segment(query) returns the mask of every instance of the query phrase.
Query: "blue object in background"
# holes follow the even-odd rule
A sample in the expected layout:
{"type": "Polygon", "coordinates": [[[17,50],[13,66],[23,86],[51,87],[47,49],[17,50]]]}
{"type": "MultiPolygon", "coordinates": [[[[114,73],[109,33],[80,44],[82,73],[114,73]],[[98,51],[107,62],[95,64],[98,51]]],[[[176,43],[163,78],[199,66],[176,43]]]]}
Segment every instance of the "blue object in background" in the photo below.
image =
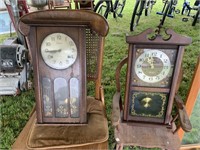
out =
{"type": "Polygon", "coordinates": [[[0,11],[0,34],[10,33],[10,24],[11,26],[11,32],[15,32],[14,29],[13,25],[12,25],[10,17],[7,11],[0,11]]]}

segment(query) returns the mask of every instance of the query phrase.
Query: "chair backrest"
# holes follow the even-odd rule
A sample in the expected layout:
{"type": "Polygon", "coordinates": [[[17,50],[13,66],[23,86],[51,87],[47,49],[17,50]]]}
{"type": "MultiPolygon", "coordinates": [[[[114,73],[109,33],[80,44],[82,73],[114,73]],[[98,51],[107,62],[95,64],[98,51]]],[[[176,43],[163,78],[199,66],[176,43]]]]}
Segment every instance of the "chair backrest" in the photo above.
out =
{"type": "Polygon", "coordinates": [[[75,5],[75,9],[80,9],[89,10],[93,10],[94,8],[94,0],[74,0],[75,5]]]}
{"type": "Polygon", "coordinates": [[[63,9],[64,8],[68,8],[66,9],[71,8],[71,0],[49,0],[48,3],[48,5],[49,9],[53,9],[62,8],[63,9]]]}

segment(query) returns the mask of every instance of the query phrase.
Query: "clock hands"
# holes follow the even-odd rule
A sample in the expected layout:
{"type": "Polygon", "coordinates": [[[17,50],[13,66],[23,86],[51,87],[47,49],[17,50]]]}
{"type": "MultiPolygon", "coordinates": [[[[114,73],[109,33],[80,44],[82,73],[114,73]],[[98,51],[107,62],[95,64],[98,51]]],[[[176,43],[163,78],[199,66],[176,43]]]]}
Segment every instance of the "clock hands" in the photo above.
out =
{"type": "Polygon", "coordinates": [[[45,52],[53,53],[60,52],[61,52],[62,49],[58,49],[50,50],[46,49],[45,52]]]}
{"type": "MultiPolygon", "coordinates": [[[[46,49],[45,52],[54,53],[64,51],[70,51],[67,49],[54,49],[50,50],[46,49]]],[[[74,52],[73,50],[72,52],[74,52]]]]}
{"type": "Polygon", "coordinates": [[[153,68],[154,70],[154,61],[153,57],[147,57],[147,61],[150,65],[152,70],[153,68]]]}

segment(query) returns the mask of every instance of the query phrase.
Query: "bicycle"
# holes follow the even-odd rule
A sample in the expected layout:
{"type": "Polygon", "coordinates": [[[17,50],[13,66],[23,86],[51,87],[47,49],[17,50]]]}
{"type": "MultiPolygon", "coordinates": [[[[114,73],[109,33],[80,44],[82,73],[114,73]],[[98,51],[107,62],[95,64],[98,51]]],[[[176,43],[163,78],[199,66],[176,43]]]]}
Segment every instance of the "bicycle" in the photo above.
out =
{"type": "Polygon", "coordinates": [[[156,3],[156,0],[136,0],[135,6],[133,11],[130,25],[130,31],[133,31],[136,27],[138,24],[143,11],[144,9],[145,11],[145,16],[151,15],[150,14],[154,4],[156,3]]]}
{"type": "Polygon", "coordinates": [[[197,22],[200,18],[200,6],[199,4],[198,9],[195,16],[194,17],[192,24],[192,26],[195,26],[197,22]]]}
{"type": "Polygon", "coordinates": [[[123,16],[122,14],[126,1],[127,0],[115,0],[114,5],[112,1],[113,0],[99,0],[96,4],[94,8],[94,12],[96,12],[100,14],[106,18],[106,19],[108,18],[108,14],[111,13],[113,13],[113,18],[121,17],[123,16]]]}
{"type": "Polygon", "coordinates": [[[157,12],[157,14],[162,15],[163,15],[162,20],[161,18],[160,25],[162,26],[164,24],[166,17],[174,18],[175,14],[176,12],[176,14],[180,13],[180,10],[175,8],[177,7],[176,6],[178,2],[178,0],[163,0],[164,6],[162,10],[162,12],[157,12]]]}
{"type": "Polygon", "coordinates": [[[190,9],[191,11],[190,2],[189,1],[185,1],[183,4],[183,9],[182,7],[181,15],[183,15],[187,14],[189,17],[190,9]]]}
{"type": "MultiPolygon", "coordinates": [[[[197,22],[200,18],[200,1],[198,0],[196,0],[193,7],[190,7],[190,4],[185,2],[184,2],[181,14],[183,14],[181,15],[187,14],[187,16],[189,16],[193,18],[192,25],[193,26],[195,26],[197,22]],[[191,13],[191,11],[194,12],[192,11],[196,11],[196,13],[191,13]]],[[[184,17],[183,19],[182,17],[182,21],[186,22],[190,19],[184,17]]]]}

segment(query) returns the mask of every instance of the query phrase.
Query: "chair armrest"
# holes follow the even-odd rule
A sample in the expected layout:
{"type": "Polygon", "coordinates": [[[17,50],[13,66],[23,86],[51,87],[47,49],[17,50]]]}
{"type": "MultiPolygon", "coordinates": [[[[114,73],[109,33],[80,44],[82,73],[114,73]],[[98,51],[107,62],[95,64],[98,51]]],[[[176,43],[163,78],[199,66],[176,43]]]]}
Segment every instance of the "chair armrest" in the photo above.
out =
{"type": "Polygon", "coordinates": [[[180,119],[180,125],[182,129],[186,132],[190,132],[192,128],[191,121],[190,123],[189,116],[187,114],[184,104],[180,97],[181,96],[176,95],[175,98],[175,103],[177,107],[178,111],[179,121],[180,119]]]}
{"type": "Polygon", "coordinates": [[[120,101],[121,97],[120,92],[116,92],[113,97],[112,110],[112,115],[111,119],[112,123],[113,126],[117,126],[119,124],[120,120],[120,101]]]}
{"type": "Polygon", "coordinates": [[[120,91],[121,91],[120,80],[120,72],[123,66],[127,63],[128,59],[128,57],[126,57],[122,59],[118,65],[116,69],[115,77],[116,81],[116,88],[117,90],[113,97],[112,108],[112,118],[111,116],[112,125],[116,127],[119,124],[121,117],[122,104],[121,96],[120,91]]]}
{"type": "Polygon", "coordinates": [[[117,92],[119,92],[121,90],[120,81],[120,72],[122,68],[125,64],[126,62],[127,64],[128,58],[129,57],[126,57],[122,59],[118,65],[116,69],[115,77],[116,83],[117,92]]]}

